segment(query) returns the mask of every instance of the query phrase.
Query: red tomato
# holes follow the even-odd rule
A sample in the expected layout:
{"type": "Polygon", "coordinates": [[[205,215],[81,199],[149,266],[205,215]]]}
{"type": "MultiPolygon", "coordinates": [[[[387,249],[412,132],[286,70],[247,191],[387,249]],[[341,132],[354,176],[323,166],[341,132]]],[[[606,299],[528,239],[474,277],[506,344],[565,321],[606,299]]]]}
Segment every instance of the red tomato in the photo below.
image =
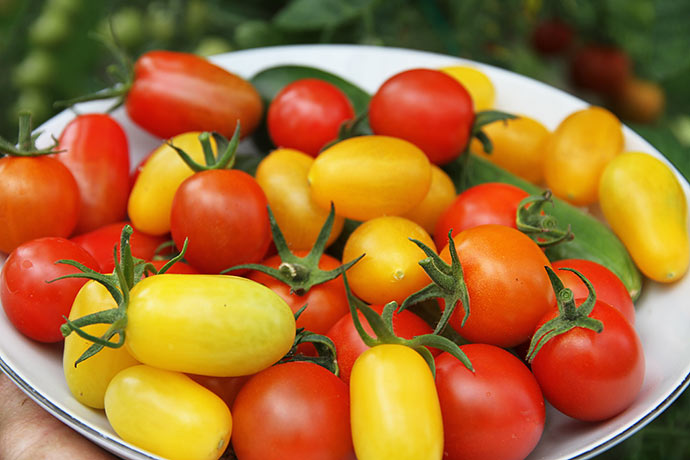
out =
{"type": "Polygon", "coordinates": [[[0,273],[0,301],[8,317],[14,326],[26,336],[41,342],[60,342],[63,338],[59,328],[64,322],[64,317],[68,316],[74,299],[86,280],[82,278],[71,278],[55,281],[51,283],[45,282],[69,274],[80,273],[80,269],[64,264],[55,264],[56,260],[64,259],[75,260],[96,271],[100,270],[98,263],[89,253],[76,244],[62,237],[45,237],[32,240],[21,245],[11,252],[0,273]]]}
{"type": "Polygon", "coordinates": [[[171,234],[178,249],[182,248],[184,241],[188,237],[188,245],[185,260],[195,268],[204,273],[218,273],[232,266],[239,264],[260,262],[264,257],[272,238],[267,208],[268,204],[264,192],[253,177],[241,170],[210,170],[197,173],[186,179],[177,190],[173,200],[171,212],[171,234]]]}
{"type": "MultiPolygon", "coordinates": [[[[97,229],[71,238],[72,241],[78,244],[88,252],[98,261],[103,273],[112,273],[114,268],[114,262],[113,251],[116,246],[119,255],[121,233],[124,226],[131,223],[127,222],[118,222],[103,226],[97,229]]],[[[167,237],[161,236],[152,236],[134,229],[130,241],[133,256],[143,260],[150,260],[154,257],[156,249],[161,245],[169,241],[167,237]]]]}
{"type": "Polygon", "coordinates": [[[314,78],[305,78],[293,82],[285,86],[275,97],[270,104],[267,114],[267,124],[270,138],[277,147],[295,149],[315,157],[324,146],[337,138],[340,127],[344,121],[355,118],[355,114],[352,104],[344,93],[336,86],[328,82],[314,78]]]}
{"type": "Polygon", "coordinates": [[[232,137],[238,120],[241,125],[241,138],[250,133],[257,127],[263,110],[261,98],[255,88],[246,80],[215,65],[203,57],[190,53],[156,50],[144,54],[135,62],[133,83],[126,96],[125,105],[128,114],[133,121],[150,133],[162,138],[169,138],[182,133],[194,131],[216,131],[228,138],[232,137]]]}
{"type": "Polygon", "coordinates": [[[369,113],[370,126],[375,134],[392,136],[404,139],[414,144],[425,152],[431,162],[438,165],[447,163],[459,156],[465,149],[470,139],[471,130],[474,120],[474,110],[471,96],[464,86],[455,79],[441,71],[429,69],[411,69],[397,74],[385,81],[373,96],[370,102],[369,113]]]}
{"type": "Polygon", "coordinates": [[[443,213],[439,219],[434,234],[434,240],[437,247],[441,248],[448,244],[448,232],[452,229],[453,236],[466,229],[486,224],[497,224],[516,228],[516,215],[519,203],[530,194],[514,185],[503,183],[483,183],[469,188],[457,195],[454,201],[443,213]]]}
{"type": "Polygon", "coordinates": [[[522,460],[534,449],[541,437],[545,422],[545,404],[539,385],[527,366],[515,356],[501,348],[484,344],[469,344],[460,347],[472,363],[475,373],[469,371],[459,360],[448,353],[443,353],[436,358],[436,385],[442,412],[444,431],[444,460],[522,460]]]}
{"type": "Polygon", "coordinates": [[[531,38],[534,49],[540,53],[546,55],[555,55],[562,54],[568,51],[573,43],[573,39],[575,34],[573,28],[567,23],[557,18],[543,20],[535,27],[531,38]]]}
{"type": "MultiPolygon", "coordinates": [[[[576,327],[565,333],[554,337],[543,345],[532,361],[532,370],[546,398],[556,409],[573,418],[588,421],[601,421],[614,416],[626,409],[634,401],[643,383],[645,368],[645,360],[640,340],[633,327],[619,311],[604,302],[597,301],[589,317],[600,320],[603,324],[603,331],[599,333],[582,327],[576,327]]],[[[555,317],[559,313],[555,310],[543,318],[535,330],[547,321],[555,317]]],[[[581,298],[575,305],[583,303],[581,298]]]]}
{"type": "Polygon", "coordinates": [[[64,129],[59,140],[58,149],[65,151],[55,156],[72,172],[79,188],[81,199],[81,210],[75,230],[77,234],[94,230],[104,225],[123,220],[126,216],[127,204],[129,192],[129,173],[130,165],[128,143],[125,133],[119,124],[107,114],[87,114],[77,116],[64,129]]]}
{"type": "MultiPolygon", "coordinates": [[[[169,268],[165,273],[182,274],[199,274],[200,272],[193,267],[186,263],[181,261],[178,261],[169,268]]],[[[152,260],[154,261],[148,261],[159,271],[169,260],[152,260]]]]}
{"type": "MultiPolygon", "coordinates": [[[[354,325],[352,317],[350,312],[340,318],[329,330],[326,334],[334,343],[336,347],[340,378],[348,384],[352,367],[357,357],[369,348],[362,340],[354,325]]],[[[410,339],[420,335],[430,334],[434,331],[424,320],[409,310],[405,310],[401,312],[395,312],[393,316],[393,327],[396,335],[403,338],[410,339]]],[[[358,312],[359,318],[365,330],[370,335],[374,333],[362,313],[358,312]]],[[[377,305],[369,305],[380,314],[383,310],[383,306],[377,305]]],[[[441,352],[437,349],[429,349],[435,356],[441,352]]]]}
{"type": "Polygon", "coordinates": [[[241,388],[251,377],[251,375],[246,376],[228,377],[217,377],[192,374],[186,374],[192,379],[210,390],[222,399],[231,408],[241,388]]]}
{"type": "MultiPolygon", "coordinates": [[[[266,274],[257,271],[253,271],[245,276],[270,288],[286,301],[294,313],[306,305],[307,307],[301,314],[297,321],[297,328],[302,327],[311,332],[324,335],[332,325],[344,315],[350,312],[345,289],[341,276],[330,281],[313,286],[307,293],[301,296],[290,292],[290,286],[266,274]]],[[[341,265],[339,260],[325,254],[319,260],[319,268],[323,270],[332,270],[337,268],[341,265]]],[[[260,264],[277,269],[281,263],[281,258],[277,255],[264,259],[260,264]]],[[[308,251],[294,251],[295,256],[302,257],[307,255],[308,251]]]]}
{"type": "Polygon", "coordinates": [[[76,226],[80,210],[80,199],[78,186],[70,171],[56,159],[47,157],[23,157],[5,156],[0,159],[0,243],[0,251],[8,253],[23,243],[39,237],[50,236],[69,237],[76,226]]]}
{"type": "Polygon", "coordinates": [[[596,44],[589,44],[578,49],[573,56],[570,63],[570,74],[573,82],[576,86],[605,95],[614,95],[622,88],[631,75],[632,71],[632,65],[629,57],[623,50],[615,46],[596,44]]]}
{"type": "Polygon", "coordinates": [[[574,299],[585,299],[588,295],[587,285],[574,273],[559,268],[572,268],[583,274],[592,284],[596,293],[597,299],[606,303],[620,311],[633,326],[635,322],[635,311],[634,304],[628,291],[620,279],[607,268],[596,262],[582,259],[563,259],[552,263],[552,267],[556,272],[566,288],[572,289],[574,299]]]}
{"type": "MultiPolygon", "coordinates": [[[[526,235],[513,228],[501,225],[483,225],[462,231],[454,239],[470,300],[470,313],[463,327],[461,323],[465,313],[462,305],[458,303],[449,323],[468,341],[492,344],[503,347],[511,347],[523,343],[531,336],[537,323],[555,304],[555,295],[544,267],[551,265],[540,247],[526,235]]],[[[441,258],[450,264],[450,253],[447,244],[440,254],[441,258]]]]}
{"type": "Polygon", "coordinates": [[[289,362],[273,366],[256,374],[241,388],[232,407],[233,421],[232,445],[238,460],[355,460],[350,430],[349,388],[343,381],[321,366],[308,362],[289,362]]]}

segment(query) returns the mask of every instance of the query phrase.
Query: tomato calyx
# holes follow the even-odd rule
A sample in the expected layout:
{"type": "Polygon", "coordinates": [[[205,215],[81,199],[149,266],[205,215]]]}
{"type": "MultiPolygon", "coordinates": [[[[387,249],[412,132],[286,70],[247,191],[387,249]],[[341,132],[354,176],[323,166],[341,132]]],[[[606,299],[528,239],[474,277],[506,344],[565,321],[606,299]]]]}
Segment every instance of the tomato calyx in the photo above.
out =
{"type": "Polygon", "coordinates": [[[447,352],[462,362],[467,369],[474,372],[473,364],[460,348],[458,344],[447,338],[436,333],[418,335],[411,339],[407,339],[397,336],[394,331],[393,320],[393,314],[398,308],[397,302],[393,301],[385,305],[381,315],[364,302],[352,294],[344,269],[343,271],[343,279],[346,290],[350,312],[355,328],[365,344],[369,347],[385,344],[397,344],[406,346],[413,349],[421,355],[429,367],[435,378],[435,359],[428,347],[432,347],[447,352]],[[356,311],[360,310],[374,332],[375,338],[368,334],[364,328],[356,311]]]}
{"type": "Polygon", "coordinates": [[[332,230],[335,214],[334,207],[331,203],[330,212],[321,229],[314,244],[308,254],[303,257],[296,256],[289,248],[282,232],[279,227],[269,205],[268,210],[270,225],[274,243],[281,262],[277,269],[260,264],[243,264],[234,266],[220,272],[225,273],[238,269],[247,269],[256,270],[268,275],[290,286],[290,292],[300,296],[305,295],[312,287],[337,278],[342,272],[348,269],[362,258],[364,254],[345,264],[335,269],[329,270],[323,270],[319,268],[319,262],[325,250],[326,244],[332,230]]]}
{"type": "Polygon", "coordinates": [[[343,140],[354,137],[363,135],[367,135],[372,133],[368,123],[368,111],[365,110],[353,119],[349,119],[342,122],[339,128],[337,138],[329,142],[320,149],[323,151],[335,144],[343,140]]]}
{"type": "Polygon", "coordinates": [[[58,140],[53,136],[54,143],[49,147],[41,149],[36,146],[36,141],[41,134],[40,131],[32,134],[32,130],[31,113],[27,111],[23,111],[19,113],[18,127],[18,141],[16,146],[12,143],[0,137],[0,158],[5,154],[10,156],[27,157],[32,157],[59,153],[63,150],[55,150],[58,144],[58,140]]]}
{"type": "Polygon", "coordinates": [[[555,292],[559,312],[558,316],[546,322],[536,331],[531,340],[526,359],[530,364],[545,343],[557,336],[565,333],[576,327],[583,327],[599,333],[603,331],[603,324],[600,320],[589,317],[596,302],[596,294],[593,286],[587,278],[575,269],[565,268],[559,270],[567,270],[576,274],[585,284],[588,290],[588,298],[578,307],[576,306],[572,290],[564,287],[563,283],[554,270],[547,266],[545,268],[555,292]]]}
{"type": "Polygon", "coordinates": [[[170,140],[166,142],[168,146],[174,149],[180,157],[194,172],[198,172],[217,169],[232,169],[235,163],[236,153],[240,138],[240,122],[238,119],[232,138],[229,140],[222,135],[216,132],[202,132],[198,137],[201,144],[204,155],[205,165],[198,163],[188,154],[182,149],[175,146],[170,140]],[[213,136],[217,146],[218,155],[215,156],[210,140],[213,136]]]}
{"type": "Polygon", "coordinates": [[[449,244],[449,250],[451,258],[451,265],[447,264],[435,251],[420,241],[413,239],[409,239],[423,250],[428,257],[418,262],[433,282],[407,297],[400,306],[400,311],[405,310],[411,305],[430,299],[442,298],[445,303],[445,308],[434,330],[434,334],[440,334],[446,327],[457,304],[461,302],[465,312],[462,322],[463,326],[470,314],[470,302],[467,287],[464,278],[463,271],[452,236],[452,229],[448,232],[449,244]]]}
{"type": "Polygon", "coordinates": [[[569,224],[565,230],[559,228],[558,220],[555,217],[544,212],[544,207],[547,203],[553,206],[552,194],[551,190],[546,189],[541,195],[532,195],[525,198],[519,203],[516,215],[516,223],[517,229],[524,233],[537,243],[540,247],[545,248],[551,247],[563,242],[571,241],[574,237],[569,224]]]}
{"type": "Polygon", "coordinates": [[[75,367],[81,362],[101,351],[104,347],[113,348],[119,348],[124,344],[127,321],[127,309],[129,302],[129,292],[140,280],[148,274],[163,274],[185,255],[187,240],[180,253],[158,270],[150,263],[134,257],[131,250],[130,239],[134,229],[129,225],[125,225],[122,230],[121,236],[119,258],[116,245],[113,250],[115,265],[113,273],[109,274],[102,274],[74,260],[61,259],[55,262],[72,266],[79,269],[82,273],[72,273],[47,282],[52,282],[66,278],[84,278],[95,281],[103,285],[112,296],[118,307],[83,316],[74,320],[64,317],[65,322],[60,329],[63,337],[69,336],[72,332],[93,343],[74,363],[75,367]],[[85,332],[82,328],[94,324],[106,324],[110,325],[104,334],[99,337],[85,332]],[[117,335],[117,342],[111,341],[117,335]]]}

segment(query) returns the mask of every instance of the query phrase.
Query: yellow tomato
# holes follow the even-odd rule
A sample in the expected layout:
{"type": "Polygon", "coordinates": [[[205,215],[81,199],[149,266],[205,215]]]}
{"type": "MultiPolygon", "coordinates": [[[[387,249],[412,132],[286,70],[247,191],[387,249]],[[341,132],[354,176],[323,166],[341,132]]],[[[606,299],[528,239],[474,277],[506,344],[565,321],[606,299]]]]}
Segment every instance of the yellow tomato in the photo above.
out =
{"type": "Polygon", "coordinates": [[[403,345],[393,344],[382,344],[369,349],[359,356],[353,366],[350,381],[351,426],[354,448],[358,460],[440,460],[443,455],[443,431],[441,411],[433,376],[426,362],[416,351],[403,345]]]}
{"type": "MultiPolygon", "coordinates": [[[[75,362],[93,343],[80,337],[75,332],[65,338],[63,353],[63,368],[66,381],[71,392],[76,399],[83,404],[93,408],[100,409],[104,408],[104,396],[108,385],[113,377],[121,370],[134,365],[139,364],[124,347],[116,349],[105,347],[98,353],[75,366],[75,362]]],[[[74,300],[69,316],[69,320],[75,320],[83,316],[105,310],[118,307],[111,295],[105,287],[95,281],[88,281],[80,290],[74,300]]],[[[83,328],[84,332],[99,337],[107,331],[109,325],[103,324],[94,324],[83,328]]]]}
{"type": "MultiPolygon", "coordinates": [[[[179,156],[173,148],[164,143],[150,154],[141,170],[131,191],[128,203],[128,214],[134,227],[138,230],[151,235],[164,235],[170,231],[170,216],[173,198],[178,187],[187,178],[195,173],[179,156]]],[[[170,142],[177,147],[183,150],[194,160],[199,163],[204,164],[204,156],[202,146],[198,138],[199,132],[190,132],[173,137],[170,142]]],[[[211,137],[211,144],[215,152],[216,147],[215,140],[211,137]]]]}
{"type": "Polygon", "coordinates": [[[217,460],[224,452],[229,442],[232,428],[232,419],[230,411],[222,399],[184,374],[160,369],[144,365],[138,365],[124,370],[115,376],[108,387],[105,397],[105,411],[107,419],[115,431],[123,440],[152,453],[171,460],[217,460]]]}
{"type": "Polygon", "coordinates": [[[493,83],[485,73],[473,67],[465,66],[449,66],[439,69],[443,72],[451,76],[461,83],[468,91],[473,101],[475,111],[487,110],[493,108],[495,99],[495,89],[493,83]]]}
{"type": "Polygon", "coordinates": [[[690,260],[690,245],[688,239],[688,221],[686,197],[677,178],[672,171],[665,163],[649,154],[638,152],[627,152],[619,156],[609,163],[602,175],[599,190],[599,198],[602,211],[609,224],[625,245],[639,269],[648,277],[659,282],[672,282],[686,274],[690,260]]]}
{"type": "Polygon", "coordinates": [[[597,201],[600,176],[607,164],[622,151],[624,142],[621,123],[611,112],[603,108],[593,106],[573,113],[563,120],[545,144],[544,176],[547,187],[551,189],[555,195],[577,206],[589,205],[597,201]]]}
{"type": "Polygon", "coordinates": [[[423,227],[429,234],[433,234],[435,230],[437,222],[441,215],[454,200],[457,194],[454,183],[447,174],[437,165],[431,164],[432,171],[431,184],[428,192],[423,200],[417,205],[403,216],[423,227]]]}
{"type": "Polygon", "coordinates": [[[490,123],[482,129],[490,139],[493,147],[492,153],[486,153],[480,141],[473,139],[471,147],[472,153],[476,154],[530,182],[537,184],[541,184],[543,180],[543,168],[545,156],[544,145],[550,134],[548,129],[537,120],[523,115],[518,118],[490,123]]]}
{"type": "MultiPolygon", "coordinates": [[[[324,222],[329,214],[328,210],[317,205],[312,198],[307,177],[310,168],[314,162],[314,158],[302,152],[291,149],[279,149],[272,152],[259,163],[255,176],[257,181],[265,193],[272,211],[290,249],[295,250],[309,250],[313,245],[324,222]]],[[[342,230],[344,218],[336,215],[327,245],[331,244],[339,235],[342,230]]]]}
{"type": "Polygon", "coordinates": [[[279,295],[257,282],[241,277],[226,275],[193,275],[163,274],[148,277],[136,284],[130,292],[125,343],[132,355],[143,363],[169,370],[219,377],[249,375],[268,367],[283,357],[292,346],[295,335],[295,320],[291,309],[279,295]]]}
{"type": "Polygon", "coordinates": [[[428,256],[409,238],[421,241],[435,251],[435,245],[428,233],[419,225],[405,218],[394,216],[383,216],[365,222],[355,229],[346,241],[343,253],[343,263],[349,262],[363,254],[367,254],[347,271],[348,280],[354,294],[369,303],[383,305],[391,301],[401,303],[409,295],[421,289],[431,282],[428,276],[418,262],[428,256]]]}
{"type": "Polygon", "coordinates": [[[362,221],[384,215],[399,215],[407,212],[423,200],[429,189],[431,182],[431,167],[428,159],[424,152],[408,141],[388,136],[371,135],[350,138],[339,142],[321,152],[312,165],[308,174],[312,197],[319,206],[327,210],[333,202],[336,214],[352,219],[362,221]]]}

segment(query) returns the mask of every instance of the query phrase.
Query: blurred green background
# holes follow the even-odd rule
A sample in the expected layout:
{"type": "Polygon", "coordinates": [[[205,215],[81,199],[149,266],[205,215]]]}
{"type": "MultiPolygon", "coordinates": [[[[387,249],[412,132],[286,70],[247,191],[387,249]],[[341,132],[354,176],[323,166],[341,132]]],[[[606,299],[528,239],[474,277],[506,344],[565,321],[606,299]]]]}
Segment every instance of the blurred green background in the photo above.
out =
{"type": "MultiPolygon", "coordinates": [[[[203,0],[105,1],[81,0],[0,0],[0,136],[15,140],[19,109],[31,110],[35,126],[59,111],[52,104],[110,86],[108,68],[114,61],[102,43],[91,36],[113,34],[133,59],[149,49],[170,49],[207,55],[247,48],[298,43],[355,43],[412,48],[456,55],[509,69],[559,87],[595,104],[606,106],[666,155],[686,177],[690,177],[690,0],[568,0],[551,2],[540,0],[270,0],[238,1],[203,0]]],[[[597,459],[690,459],[690,392],[686,392],[663,414],[637,434],[597,459]]]]}

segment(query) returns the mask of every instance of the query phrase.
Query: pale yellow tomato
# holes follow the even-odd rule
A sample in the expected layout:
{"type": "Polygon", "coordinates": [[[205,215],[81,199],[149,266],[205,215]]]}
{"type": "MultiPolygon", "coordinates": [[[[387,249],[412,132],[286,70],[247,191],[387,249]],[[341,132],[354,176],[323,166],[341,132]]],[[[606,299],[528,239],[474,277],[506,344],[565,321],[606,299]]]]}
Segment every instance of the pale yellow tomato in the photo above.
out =
{"type": "Polygon", "coordinates": [[[482,71],[474,67],[460,65],[456,66],[441,67],[441,71],[451,76],[461,83],[468,91],[473,101],[475,111],[489,110],[493,108],[495,99],[495,88],[489,77],[482,71]]]}

